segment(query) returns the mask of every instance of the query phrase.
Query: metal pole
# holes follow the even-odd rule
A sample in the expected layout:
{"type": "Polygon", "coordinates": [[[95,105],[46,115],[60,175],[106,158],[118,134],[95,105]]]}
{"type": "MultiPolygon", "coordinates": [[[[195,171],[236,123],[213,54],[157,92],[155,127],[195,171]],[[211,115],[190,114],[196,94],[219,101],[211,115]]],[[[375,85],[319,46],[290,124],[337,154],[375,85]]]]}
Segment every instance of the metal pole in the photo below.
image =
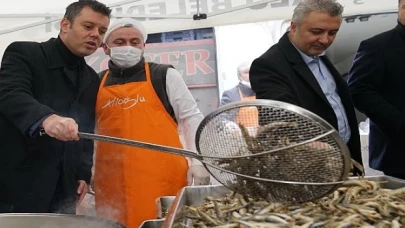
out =
{"type": "Polygon", "coordinates": [[[196,0],[197,6],[197,16],[200,16],[200,0],[196,0]]]}
{"type": "MultiPolygon", "coordinates": [[[[187,15],[182,16],[180,15],[161,15],[145,14],[141,15],[139,14],[135,15],[131,14],[118,14],[111,17],[114,18],[151,18],[172,19],[191,19],[191,16],[187,15]]],[[[21,30],[26,29],[48,23],[57,21],[62,19],[63,16],[58,16],[60,17],[56,17],[42,21],[28,24],[16,27],[15,27],[11,29],[0,30],[0,35],[18,31],[21,30]]],[[[49,14],[47,17],[50,18],[49,14]]]]}
{"type": "MultiPolygon", "coordinates": [[[[173,19],[189,19],[192,17],[188,15],[165,15],[145,14],[114,14],[110,16],[112,17],[110,18],[152,18],[173,19]]],[[[0,18],[57,18],[55,17],[62,18],[63,14],[0,14],[0,18]]]]}
{"type": "Polygon", "coordinates": [[[37,26],[44,24],[53,22],[61,20],[61,18],[51,18],[53,19],[48,19],[43,21],[32,23],[26,25],[15,27],[11,29],[7,29],[3,30],[0,31],[0,35],[2,35],[13,32],[29,28],[37,26]]]}
{"type": "MultiPolygon", "coordinates": [[[[44,13],[42,14],[0,14],[0,18],[36,18],[53,17],[62,17],[65,15],[61,14],[56,14],[44,13]]],[[[142,1],[140,0],[125,0],[123,1],[117,2],[110,5],[107,6],[109,7],[114,7],[132,3],[142,1]]]]}
{"type": "Polygon", "coordinates": [[[111,17],[114,18],[123,18],[121,17],[128,18],[153,18],[170,19],[190,19],[193,17],[190,15],[164,15],[146,14],[115,14],[111,17]]]}
{"type": "MultiPolygon", "coordinates": [[[[41,25],[48,23],[57,21],[62,19],[63,15],[59,15],[53,14],[56,18],[49,19],[39,22],[31,23],[26,25],[20,26],[10,29],[1,30],[0,32],[0,36],[1,35],[17,31],[33,27],[41,25]]],[[[113,7],[134,2],[140,1],[142,0],[126,0],[122,1],[109,5],[109,7],[113,7]]],[[[45,14],[41,16],[47,17],[50,17],[51,14],[45,14]]]]}
{"type": "Polygon", "coordinates": [[[55,17],[63,17],[63,14],[0,14],[0,18],[38,18],[55,17]]]}

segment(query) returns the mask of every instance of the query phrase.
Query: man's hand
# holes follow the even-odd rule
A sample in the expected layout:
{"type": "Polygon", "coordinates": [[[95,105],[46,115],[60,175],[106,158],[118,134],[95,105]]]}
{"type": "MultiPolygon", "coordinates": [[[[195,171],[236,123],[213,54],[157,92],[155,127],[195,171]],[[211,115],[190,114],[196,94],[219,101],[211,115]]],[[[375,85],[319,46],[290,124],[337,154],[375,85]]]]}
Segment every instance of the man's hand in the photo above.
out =
{"type": "Polygon", "coordinates": [[[77,200],[76,205],[79,206],[82,201],[87,193],[88,191],[88,186],[86,182],[82,180],[80,180],[78,181],[77,196],[77,200]]]}
{"type": "Polygon", "coordinates": [[[62,141],[79,140],[78,131],[78,126],[74,119],[62,117],[54,114],[45,119],[42,123],[41,126],[45,130],[46,134],[52,137],[62,141]]]}
{"type": "Polygon", "coordinates": [[[189,184],[190,186],[193,182],[194,179],[194,185],[209,185],[210,181],[210,176],[209,174],[203,165],[197,164],[193,165],[190,165],[187,175],[188,186],[189,184]]]}

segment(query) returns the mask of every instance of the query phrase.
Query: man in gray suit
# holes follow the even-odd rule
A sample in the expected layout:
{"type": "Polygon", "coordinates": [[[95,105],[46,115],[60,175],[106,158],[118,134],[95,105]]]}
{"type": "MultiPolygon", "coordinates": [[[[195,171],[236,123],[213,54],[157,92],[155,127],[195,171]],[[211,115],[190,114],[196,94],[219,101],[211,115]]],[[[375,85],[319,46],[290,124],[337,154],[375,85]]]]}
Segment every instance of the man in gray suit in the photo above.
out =
{"type": "Polygon", "coordinates": [[[238,85],[228,90],[224,91],[220,102],[220,106],[233,102],[243,100],[248,100],[255,99],[255,94],[251,88],[250,83],[249,77],[249,73],[251,62],[242,62],[237,68],[237,74],[239,81],[238,85]]]}

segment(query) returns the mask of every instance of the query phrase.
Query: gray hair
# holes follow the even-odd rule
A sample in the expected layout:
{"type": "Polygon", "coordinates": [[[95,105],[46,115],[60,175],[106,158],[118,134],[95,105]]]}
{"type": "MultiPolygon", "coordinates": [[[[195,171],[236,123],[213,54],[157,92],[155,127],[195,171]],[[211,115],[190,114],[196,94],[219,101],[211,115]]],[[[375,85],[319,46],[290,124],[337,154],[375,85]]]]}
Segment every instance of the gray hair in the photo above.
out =
{"type": "Polygon", "coordinates": [[[248,69],[250,69],[251,63],[252,62],[247,61],[245,62],[244,62],[238,65],[237,70],[237,74],[240,79],[242,72],[248,69]]]}
{"type": "Polygon", "coordinates": [[[295,24],[300,24],[308,14],[315,11],[316,12],[325,12],[329,14],[329,15],[333,17],[342,15],[344,8],[342,5],[335,0],[303,0],[298,4],[294,10],[292,20],[295,24]]]}

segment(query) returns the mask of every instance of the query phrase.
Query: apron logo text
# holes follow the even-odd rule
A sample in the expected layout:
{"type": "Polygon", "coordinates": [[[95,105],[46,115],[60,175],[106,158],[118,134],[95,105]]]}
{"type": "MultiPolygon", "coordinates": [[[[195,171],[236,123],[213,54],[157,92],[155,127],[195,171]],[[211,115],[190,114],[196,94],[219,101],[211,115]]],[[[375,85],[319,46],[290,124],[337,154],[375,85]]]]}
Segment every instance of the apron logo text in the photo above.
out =
{"type": "Polygon", "coordinates": [[[125,107],[122,108],[124,109],[128,109],[133,107],[139,102],[145,102],[145,98],[140,96],[139,93],[136,98],[124,97],[126,98],[116,98],[118,97],[109,100],[102,108],[103,109],[109,107],[111,107],[125,105],[129,104],[129,106],[125,107]]]}

